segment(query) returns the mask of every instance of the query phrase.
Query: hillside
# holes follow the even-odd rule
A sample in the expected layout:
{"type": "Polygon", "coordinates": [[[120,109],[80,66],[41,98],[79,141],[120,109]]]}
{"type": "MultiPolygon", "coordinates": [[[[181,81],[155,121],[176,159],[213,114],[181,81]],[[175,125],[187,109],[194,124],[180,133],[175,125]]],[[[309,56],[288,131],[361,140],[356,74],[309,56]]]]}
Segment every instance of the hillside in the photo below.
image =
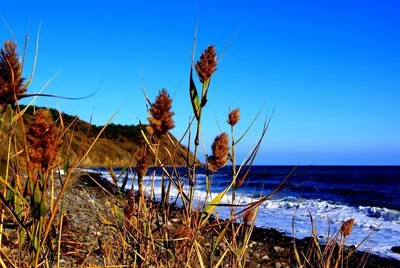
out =
{"type": "MultiPolygon", "coordinates": [[[[109,124],[94,145],[90,152],[81,165],[83,167],[121,167],[126,165],[135,166],[137,161],[141,154],[141,148],[145,142],[140,129],[145,129],[146,125],[131,125],[109,124]]],[[[54,109],[49,109],[55,122],[59,127],[62,122],[65,128],[69,128],[66,132],[67,141],[64,140],[60,155],[60,163],[65,163],[68,154],[69,163],[73,163],[78,155],[83,155],[89,148],[104,126],[96,126],[82,120],[77,117],[62,113],[62,121],[60,120],[58,111],[54,109]],[[69,144],[71,149],[67,150],[68,144],[69,144]]],[[[177,165],[184,165],[185,161],[178,149],[186,155],[186,147],[180,144],[174,136],[170,134],[172,142],[166,137],[161,138],[160,145],[160,159],[166,159],[164,165],[172,165],[171,157],[167,157],[168,154],[167,149],[171,153],[173,161],[177,165]],[[173,143],[177,144],[176,148],[173,143]]],[[[24,121],[28,128],[33,114],[33,107],[29,107],[24,115],[24,121]]],[[[21,127],[19,125],[16,130],[18,139],[18,148],[23,148],[23,143],[21,127]]],[[[5,147],[5,140],[0,143],[2,167],[7,156],[2,153],[7,151],[5,147]]],[[[149,163],[154,163],[154,157],[149,153],[149,163]]],[[[151,143],[158,144],[157,139],[153,139],[151,143]]],[[[9,116],[7,111],[4,117],[6,121],[9,116]]],[[[193,159],[192,153],[189,158],[193,159]]],[[[21,110],[25,107],[21,105],[21,110]]],[[[39,106],[34,109],[40,109],[39,106]]]]}

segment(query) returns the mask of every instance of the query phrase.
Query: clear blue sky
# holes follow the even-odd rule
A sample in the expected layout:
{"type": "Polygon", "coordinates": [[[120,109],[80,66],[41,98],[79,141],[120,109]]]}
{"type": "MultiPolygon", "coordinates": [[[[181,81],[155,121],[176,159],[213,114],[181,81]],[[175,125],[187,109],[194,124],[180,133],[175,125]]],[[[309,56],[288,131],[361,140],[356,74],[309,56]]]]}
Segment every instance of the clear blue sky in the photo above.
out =
{"type": "MultiPolygon", "coordinates": [[[[89,99],[77,101],[53,100],[40,100],[37,104],[55,107],[88,121],[93,111],[93,123],[104,124],[111,115],[124,105],[113,123],[136,124],[138,118],[146,122],[145,104],[139,87],[143,84],[152,100],[161,88],[176,92],[173,105],[177,127],[171,132],[179,137],[186,127],[191,110],[188,92],[188,78],[195,20],[199,18],[198,40],[196,58],[207,45],[214,44],[221,53],[240,24],[237,35],[224,56],[212,80],[205,116],[204,133],[205,143],[208,150],[213,139],[219,132],[215,117],[225,131],[230,130],[225,122],[229,106],[241,109],[242,118],[235,133],[242,133],[259,109],[265,104],[265,111],[276,109],[257,162],[261,164],[400,164],[400,19],[399,15],[400,5],[397,1],[131,1],[25,1],[15,0],[2,3],[0,13],[7,21],[22,46],[26,29],[29,24],[28,68],[32,60],[35,48],[34,41],[40,20],[43,19],[35,80],[28,91],[37,92],[58,70],[63,72],[46,88],[45,92],[68,96],[82,96],[94,91],[105,77],[100,92],[89,99]]],[[[247,138],[238,149],[242,158],[251,147],[262,129],[260,119],[247,138]]],[[[0,35],[3,40],[12,38],[5,24],[0,24],[0,35]]]]}

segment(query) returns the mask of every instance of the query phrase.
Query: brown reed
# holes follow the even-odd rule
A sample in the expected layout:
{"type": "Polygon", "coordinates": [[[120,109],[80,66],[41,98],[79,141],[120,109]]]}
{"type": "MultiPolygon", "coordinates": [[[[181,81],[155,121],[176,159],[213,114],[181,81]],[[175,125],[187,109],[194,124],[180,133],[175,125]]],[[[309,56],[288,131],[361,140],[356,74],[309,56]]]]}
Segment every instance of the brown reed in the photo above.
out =
{"type": "Polygon", "coordinates": [[[134,202],[135,204],[134,196],[132,191],[128,191],[126,195],[127,201],[127,202],[124,208],[124,214],[125,220],[129,222],[131,219],[134,213],[134,202]]]}
{"type": "Polygon", "coordinates": [[[243,220],[245,224],[245,225],[249,225],[253,220],[255,214],[255,210],[253,209],[251,209],[247,211],[243,214],[243,220]]]}
{"type": "Polygon", "coordinates": [[[5,41],[3,47],[0,51],[0,105],[4,106],[5,105],[15,104],[15,103],[26,91],[24,84],[24,78],[22,78],[22,64],[20,60],[16,51],[17,46],[14,42],[10,41],[5,41]]]}
{"type": "Polygon", "coordinates": [[[114,172],[112,167],[111,166],[111,165],[105,168],[108,170],[112,180],[116,186],[117,184],[118,186],[118,180],[114,172]]]}
{"type": "Polygon", "coordinates": [[[150,136],[154,135],[154,129],[150,126],[146,126],[146,128],[145,128],[147,132],[150,136]]]}
{"type": "Polygon", "coordinates": [[[137,162],[136,169],[136,173],[137,171],[138,176],[144,177],[146,174],[148,169],[148,165],[147,158],[145,155],[141,157],[137,162]]]}
{"type": "Polygon", "coordinates": [[[172,118],[175,112],[171,112],[172,104],[172,100],[166,90],[162,89],[157,97],[155,101],[152,105],[150,111],[151,117],[148,118],[150,125],[153,130],[154,134],[159,137],[166,133],[170,130],[174,128],[175,124],[172,118]]]}
{"type": "Polygon", "coordinates": [[[228,117],[227,123],[232,126],[236,125],[239,122],[240,118],[240,113],[239,109],[233,109],[235,110],[231,111],[228,117]]]}
{"type": "Polygon", "coordinates": [[[228,162],[229,158],[229,144],[228,146],[229,139],[228,135],[226,133],[222,133],[215,138],[213,143],[212,146],[212,155],[208,157],[208,168],[213,172],[224,166],[228,162]]]}
{"type": "Polygon", "coordinates": [[[343,223],[340,229],[340,233],[341,232],[343,236],[347,236],[351,234],[352,230],[355,220],[353,217],[352,219],[350,219],[343,223]]]}
{"type": "Polygon", "coordinates": [[[137,162],[136,168],[136,172],[138,176],[138,187],[139,195],[142,196],[144,195],[143,184],[143,179],[147,172],[148,168],[148,163],[146,155],[143,155],[137,162]]]}
{"type": "Polygon", "coordinates": [[[53,165],[56,159],[58,151],[61,145],[57,138],[57,131],[53,122],[51,114],[48,110],[41,109],[36,112],[33,118],[32,123],[27,132],[27,140],[29,147],[28,152],[31,164],[32,169],[39,172],[44,173],[53,165]]]}
{"type": "Polygon", "coordinates": [[[217,63],[216,56],[216,51],[214,46],[210,45],[200,56],[200,60],[196,63],[195,68],[197,72],[200,81],[203,83],[210,79],[213,74],[217,69],[216,68],[217,63]]]}

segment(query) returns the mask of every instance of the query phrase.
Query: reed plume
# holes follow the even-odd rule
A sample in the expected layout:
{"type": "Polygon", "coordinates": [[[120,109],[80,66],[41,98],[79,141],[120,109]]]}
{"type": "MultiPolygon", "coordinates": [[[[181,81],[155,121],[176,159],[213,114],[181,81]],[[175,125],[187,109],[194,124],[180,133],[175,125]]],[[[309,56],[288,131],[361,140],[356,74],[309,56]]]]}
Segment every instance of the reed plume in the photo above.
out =
{"type": "Polygon", "coordinates": [[[118,180],[111,165],[110,165],[105,168],[108,170],[112,180],[114,184],[118,186],[118,180]]]}
{"type": "Polygon", "coordinates": [[[146,128],[145,128],[147,132],[150,136],[154,135],[154,129],[150,126],[146,126],[146,128]]]}
{"type": "Polygon", "coordinates": [[[343,236],[349,236],[352,231],[352,230],[355,220],[353,217],[352,219],[350,219],[343,223],[340,229],[340,233],[341,232],[343,236]]]}
{"type": "Polygon", "coordinates": [[[147,172],[148,168],[148,163],[146,155],[143,155],[137,162],[136,168],[136,172],[138,176],[138,187],[139,195],[142,196],[144,195],[143,184],[143,179],[147,172]]]}
{"type": "Polygon", "coordinates": [[[229,139],[228,135],[226,133],[222,133],[215,138],[213,143],[212,146],[212,155],[207,158],[208,162],[208,167],[212,172],[216,172],[219,168],[223,167],[228,162],[229,158],[229,144],[228,146],[229,139]]]}
{"type": "Polygon", "coordinates": [[[16,51],[17,46],[14,42],[10,41],[5,41],[3,47],[0,51],[0,105],[3,106],[8,105],[12,105],[26,92],[26,88],[23,83],[25,79],[22,76],[22,64],[20,60],[16,51]]]}
{"type": "Polygon", "coordinates": [[[150,116],[148,119],[149,122],[154,134],[159,137],[166,133],[173,128],[174,128],[175,124],[172,118],[175,112],[171,112],[172,104],[172,100],[166,90],[162,89],[150,109],[151,118],[150,116]]]}
{"type": "Polygon", "coordinates": [[[131,219],[134,213],[134,202],[135,204],[134,196],[132,191],[128,191],[126,195],[127,201],[127,202],[124,208],[124,214],[125,220],[129,222],[131,219]]]}
{"type": "Polygon", "coordinates": [[[231,111],[228,117],[227,123],[232,126],[236,125],[239,122],[240,118],[240,113],[239,109],[233,109],[235,110],[231,111]]]}
{"type": "Polygon", "coordinates": [[[246,224],[244,225],[249,225],[253,220],[255,214],[255,210],[254,209],[250,209],[244,213],[243,218],[243,222],[246,224]]]}
{"type": "Polygon", "coordinates": [[[197,72],[200,81],[203,83],[210,79],[213,74],[217,69],[216,66],[217,64],[215,46],[211,45],[200,55],[200,60],[196,63],[195,68],[197,72]]]}
{"type": "Polygon", "coordinates": [[[45,173],[53,165],[55,160],[56,160],[57,154],[61,144],[57,141],[57,131],[53,122],[52,117],[50,111],[43,109],[37,111],[33,118],[32,124],[31,125],[27,132],[27,141],[29,146],[28,151],[29,156],[31,164],[31,168],[38,172],[45,173]]]}

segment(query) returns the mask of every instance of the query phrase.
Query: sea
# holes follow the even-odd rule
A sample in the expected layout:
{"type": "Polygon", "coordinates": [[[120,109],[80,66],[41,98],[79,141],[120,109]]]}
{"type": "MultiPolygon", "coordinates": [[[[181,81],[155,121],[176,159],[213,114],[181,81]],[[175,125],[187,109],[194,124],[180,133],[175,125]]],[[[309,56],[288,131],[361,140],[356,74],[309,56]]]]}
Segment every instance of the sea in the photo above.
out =
{"type": "MultiPolygon", "coordinates": [[[[346,239],[345,245],[360,245],[359,249],[381,256],[400,260],[400,254],[395,253],[390,249],[394,246],[400,246],[400,166],[253,166],[241,187],[236,191],[236,204],[244,205],[269,195],[280,185],[280,189],[260,206],[255,224],[259,227],[274,228],[296,238],[302,238],[311,236],[311,215],[321,242],[325,242],[328,235],[338,231],[344,221],[354,218],[355,222],[352,232],[346,239]],[[293,234],[292,221],[295,225],[293,234]]],[[[206,201],[206,173],[204,168],[198,168],[196,181],[195,206],[201,206],[223,191],[230,185],[232,178],[232,167],[228,166],[221,169],[211,178],[211,196],[206,201]]],[[[154,198],[159,200],[161,195],[161,183],[162,171],[158,168],[153,176],[153,170],[149,170],[149,174],[144,180],[144,184],[148,196],[154,181],[154,198]]],[[[188,186],[186,169],[178,169],[174,171],[169,169],[170,174],[174,174],[174,178],[183,181],[188,186]]],[[[128,182],[125,188],[137,190],[137,183],[135,173],[128,172],[128,182]]],[[[221,206],[215,211],[219,218],[229,218],[230,211],[228,207],[221,206]]],[[[171,185],[170,202],[175,202],[179,206],[181,202],[178,191],[171,185]]],[[[104,177],[112,181],[109,172],[104,169],[93,169],[104,177]]],[[[231,194],[229,191],[222,201],[225,205],[231,203],[231,194]]],[[[122,169],[114,169],[117,176],[122,169]]],[[[236,207],[239,212],[243,207],[236,207]]]]}

